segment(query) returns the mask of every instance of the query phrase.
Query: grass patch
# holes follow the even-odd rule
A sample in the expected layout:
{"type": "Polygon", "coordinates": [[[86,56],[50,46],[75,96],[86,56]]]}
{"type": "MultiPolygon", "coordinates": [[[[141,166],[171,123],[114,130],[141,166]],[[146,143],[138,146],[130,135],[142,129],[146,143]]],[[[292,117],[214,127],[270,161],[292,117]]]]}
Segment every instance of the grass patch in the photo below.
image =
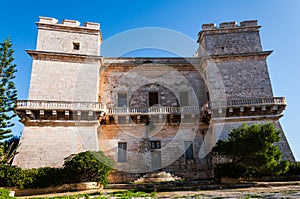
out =
{"type": "MultiPolygon", "coordinates": [[[[131,190],[128,190],[124,191],[118,191],[101,195],[102,194],[98,192],[90,194],[82,194],[66,196],[47,197],[37,198],[40,199],[107,199],[112,197],[116,197],[122,199],[129,199],[134,197],[151,198],[155,198],[156,194],[156,192],[146,193],[146,192],[131,190]]],[[[36,197],[35,199],[37,199],[36,197]]]]}
{"type": "Polygon", "coordinates": [[[298,193],[298,190],[286,190],[288,191],[284,191],[281,193],[286,194],[293,194],[298,193]]]}
{"type": "Polygon", "coordinates": [[[251,194],[244,197],[244,199],[258,198],[265,198],[265,197],[258,194],[251,194]]]}
{"type": "Polygon", "coordinates": [[[154,198],[156,194],[156,192],[147,193],[145,192],[132,190],[128,190],[126,191],[122,191],[114,192],[108,195],[118,197],[122,199],[129,199],[135,197],[153,198],[154,198]]]}

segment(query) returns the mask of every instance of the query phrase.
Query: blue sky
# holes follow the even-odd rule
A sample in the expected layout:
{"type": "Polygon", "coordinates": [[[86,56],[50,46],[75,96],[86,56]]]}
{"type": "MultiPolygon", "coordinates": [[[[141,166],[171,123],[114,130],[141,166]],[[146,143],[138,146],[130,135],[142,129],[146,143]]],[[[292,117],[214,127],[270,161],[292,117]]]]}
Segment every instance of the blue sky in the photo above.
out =
{"type": "MultiPolygon", "coordinates": [[[[157,1],[153,0],[114,1],[88,0],[72,0],[68,1],[58,0],[47,1],[21,0],[10,0],[1,2],[1,10],[0,14],[1,22],[0,41],[10,36],[13,43],[15,52],[14,56],[18,71],[16,81],[19,99],[27,99],[32,59],[26,54],[25,49],[35,49],[37,30],[35,23],[39,20],[39,16],[55,17],[60,21],[64,19],[76,19],[82,23],[86,21],[97,22],[101,24],[102,35],[105,40],[118,33],[135,28],[152,27],[168,28],[182,33],[196,41],[197,35],[203,23],[219,23],[229,21],[242,21],[256,18],[262,27],[260,32],[263,50],[274,50],[273,54],[268,58],[269,71],[275,96],[283,96],[287,97],[288,107],[284,113],[284,117],[280,120],[296,159],[300,161],[300,130],[298,125],[300,112],[299,100],[300,72],[300,37],[300,1],[296,0],[209,0],[168,0],[157,1]]],[[[14,131],[20,131],[22,126],[18,125],[14,131]]]]}

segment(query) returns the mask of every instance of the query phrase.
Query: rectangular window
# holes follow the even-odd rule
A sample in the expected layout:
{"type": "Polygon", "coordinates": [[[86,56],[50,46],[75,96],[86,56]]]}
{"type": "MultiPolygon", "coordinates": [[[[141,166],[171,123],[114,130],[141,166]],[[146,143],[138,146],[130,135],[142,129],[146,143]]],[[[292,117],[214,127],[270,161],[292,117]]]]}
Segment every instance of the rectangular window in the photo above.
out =
{"type": "Polygon", "coordinates": [[[127,106],[127,93],[118,93],[118,107],[122,107],[127,106]]]}
{"type": "Polygon", "coordinates": [[[125,142],[119,142],[118,145],[118,162],[127,162],[127,143],[125,142]]]}
{"type": "Polygon", "coordinates": [[[183,106],[189,106],[189,103],[188,92],[180,92],[180,105],[183,106]]]}
{"type": "Polygon", "coordinates": [[[159,141],[151,141],[151,149],[161,149],[161,142],[159,141]]]}
{"type": "Polygon", "coordinates": [[[185,151],[184,156],[185,154],[185,160],[192,160],[194,159],[193,148],[193,142],[189,141],[184,141],[184,145],[185,151]]]}
{"type": "Polygon", "coordinates": [[[207,100],[210,101],[210,99],[209,92],[206,92],[207,96],[207,100]]]}
{"type": "Polygon", "coordinates": [[[78,42],[73,42],[73,49],[75,50],[79,50],[80,48],[80,43],[78,42]]]}

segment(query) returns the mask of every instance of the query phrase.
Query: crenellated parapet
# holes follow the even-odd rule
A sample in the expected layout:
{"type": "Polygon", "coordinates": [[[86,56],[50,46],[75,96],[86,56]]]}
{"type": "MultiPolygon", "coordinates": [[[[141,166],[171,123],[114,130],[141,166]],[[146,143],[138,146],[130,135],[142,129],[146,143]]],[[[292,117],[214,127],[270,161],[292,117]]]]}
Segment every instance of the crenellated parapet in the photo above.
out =
{"type": "Polygon", "coordinates": [[[39,22],[36,23],[38,27],[38,37],[37,42],[36,51],[49,52],[63,53],[76,54],[80,54],[96,56],[100,56],[100,46],[102,39],[100,28],[100,24],[92,22],[85,22],[83,26],[81,26],[79,21],[74,20],[64,19],[60,24],[56,18],[40,17],[39,22]]]}
{"type": "Polygon", "coordinates": [[[81,23],[80,22],[76,20],[72,20],[66,19],[62,20],[62,21],[61,25],[56,18],[53,18],[40,16],[39,18],[39,22],[36,23],[39,24],[43,24],[60,25],[62,27],[72,27],[87,28],[91,29],[100,30],[100,24],[98,23],[90,22],[86,22],[85,21],[84,26],[80,26],[81,23]]]}
{"type": "MultiPolygon", "coordinates": [[[[259,34],[259,30],[260,26],[258,25],[257,20],[246,20],[248,21],[243,21],[238,24],[237,22],[224,22],[219,24],[219,27],[214,23],[203,24],[202,29],[198,34],[198,42],[201,47],[210,55],[240,54],[243,53],[253,53],[262,52],[262,48],[259,34]]],[[[199,55],[204,53],[198,52],[199,55]]]]}
{"type": "Polygon", "coordinates": [[[248,21],[243,21],[239,24],[236,22],[224,22],[219,24],[219,27],[214,23],[203,24],[202,27],[202,31],[211,30],[219,30],[230,29],[235,28],[258,27],[258,25],[257,20],[246,20],[248,21]]]}

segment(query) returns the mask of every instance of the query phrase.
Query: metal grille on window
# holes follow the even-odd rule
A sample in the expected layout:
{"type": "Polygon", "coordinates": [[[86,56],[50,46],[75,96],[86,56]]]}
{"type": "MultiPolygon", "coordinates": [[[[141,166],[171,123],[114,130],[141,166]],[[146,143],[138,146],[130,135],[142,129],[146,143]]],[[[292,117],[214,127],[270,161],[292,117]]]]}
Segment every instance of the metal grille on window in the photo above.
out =
{"type": "Polygon", "coordinates": [[[119,142],[118,145],[118,162],[126,162],[127,160],[127,143],[125,142],[119,142]]]}

